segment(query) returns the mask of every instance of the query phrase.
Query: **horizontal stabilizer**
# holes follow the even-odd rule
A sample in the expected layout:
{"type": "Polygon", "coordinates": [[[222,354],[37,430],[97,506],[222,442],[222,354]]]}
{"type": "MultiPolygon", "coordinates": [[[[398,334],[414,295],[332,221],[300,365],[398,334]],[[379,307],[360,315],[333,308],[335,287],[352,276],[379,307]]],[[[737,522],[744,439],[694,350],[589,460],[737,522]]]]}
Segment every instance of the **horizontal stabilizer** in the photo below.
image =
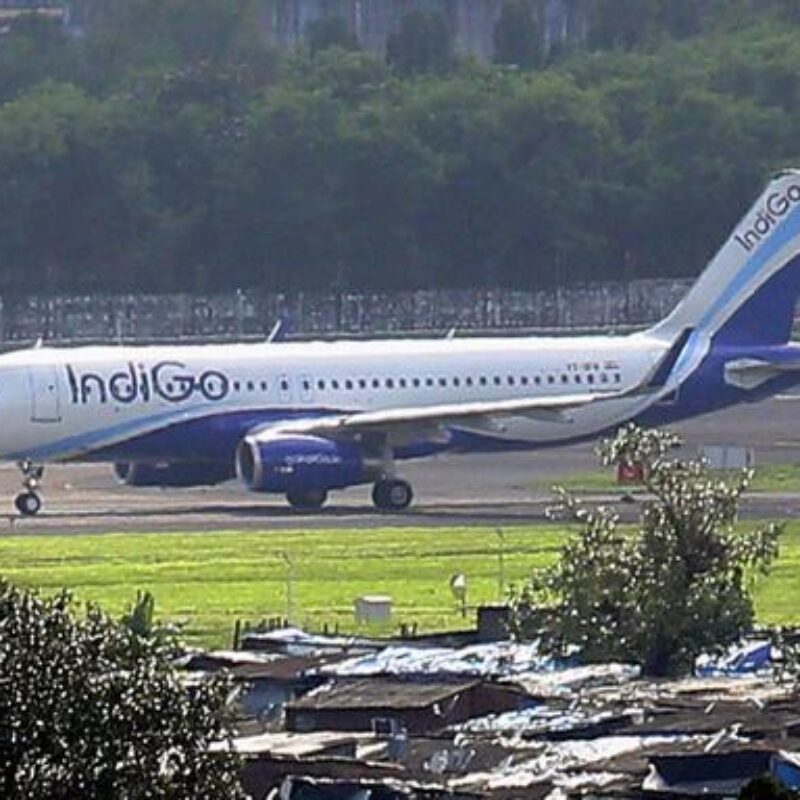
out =
{"type": "Polygon", "coordinates": [[[800,372],[800,354],[793,358],[776,362],[753,358],[748,358],[730,362],[725,366],[725,379],[728,384],[744,390],[751,390],[757,388],[772,379],[789,373],[800,372]]]}

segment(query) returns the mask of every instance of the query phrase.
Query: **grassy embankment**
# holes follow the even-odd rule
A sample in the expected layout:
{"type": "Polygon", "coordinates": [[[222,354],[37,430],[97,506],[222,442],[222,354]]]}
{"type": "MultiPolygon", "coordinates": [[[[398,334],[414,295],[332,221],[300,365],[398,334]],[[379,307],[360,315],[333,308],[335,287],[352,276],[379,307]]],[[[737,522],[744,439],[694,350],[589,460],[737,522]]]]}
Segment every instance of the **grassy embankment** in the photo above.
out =
{"type": "MultiPolygon", "coordinates": [[[[189,641],[217,647],[229,643],[235,619],[257,620],[287,613],[287,555],[291,561],[294,617],[298,623],[318,627],[340,623],[342,630],[354,630],[352,603],[362,593],[390,594],[395,604],[395,624],[416,622],[422,630],[430,630],[463,625],[449,588],[449,578],[458,571],[467,575],[470,605],[499,598],[500,540],[494,529],[397,529],[358,531],[172,534],[133,534],[50,537],[7,536],[0,539],[0,575],[51,594],[65,585],[74,591],[78,599],[98,602],[110,613],[117,615],[128,607],[139,588],[153,591],[161,619],[182,621],[189,641]]],[[[788,526],[780,560],[770,577],[758,585],[758,611],[761,622],[800,622],[800,525],[799,521],[788,526]]],[[[505,530],[504,571],[506,581],[520,581],[533,569],[551,562],[564,535],[564,528],[540,526],[505,530]]]]}

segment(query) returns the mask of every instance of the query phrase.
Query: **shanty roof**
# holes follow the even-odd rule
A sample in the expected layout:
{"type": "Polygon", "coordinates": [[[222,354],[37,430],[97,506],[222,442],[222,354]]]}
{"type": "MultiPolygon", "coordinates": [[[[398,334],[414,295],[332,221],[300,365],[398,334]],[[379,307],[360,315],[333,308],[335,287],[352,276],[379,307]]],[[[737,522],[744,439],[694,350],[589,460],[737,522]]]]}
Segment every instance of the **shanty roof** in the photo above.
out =
{"type": "Polygon", "coordinates": [[[289,682],[300,679],[308,672],[334,663],[343,657],[339,655],[329,654],[318,656],[296,656],[244,651],[215,651],[215,652],[194,654],[184,660],[183,665],[185,669],[192,671],[216,671],[224,668],[230,671],[234,677],[246,680],[267,680],[289,682]]]}
{"type": "Polygon", "coordinates": [[[480,684],[479,681],[458,682],[383,680],[361,679],[328,684],[291,703],[290,707],[294,709],[342,709],[351,710],[375,708],[394,708],[398,709],[423,708],[451,697],[480,684]]]}
{"type": "Polygon", "coordinates": [[[249,736],[238,737],[230,742],[224,741],[212,744],[209,749],[213,752],[232,751],[240,754],[253,755],[265,753],[273,756],[284,757],[307,758],[337,746],[374,740],[373,734],[348,732],[344,733],[321,731],[301,734],[286,732],[272,732],[249,736]]]}
{"type": "Polygon", "coordinates": [[[501,677],[514,678],[553,669],[559,666],[551,658],[542,654],[538,643],[521,643],[509,641],[486,644],[480,644],[459,648],[433,647],[416,647],[395,645],[343,661],[339,664],[321,670],[325,675],[355,677],[386,675],[448,675],[477,678],[501,677]]]}

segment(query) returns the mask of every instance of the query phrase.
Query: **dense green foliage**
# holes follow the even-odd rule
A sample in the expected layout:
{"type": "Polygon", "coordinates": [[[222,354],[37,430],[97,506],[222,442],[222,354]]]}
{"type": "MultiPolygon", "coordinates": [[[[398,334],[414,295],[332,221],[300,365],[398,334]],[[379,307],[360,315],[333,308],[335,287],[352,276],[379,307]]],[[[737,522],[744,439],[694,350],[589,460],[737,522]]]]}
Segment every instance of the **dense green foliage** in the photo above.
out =
{"type": "Polygon", "coordinates": [[[624,533],[612,508],[589,508],[564,491],[558,511],[577,521],[582,529],[565,544],[557,564],[536,575],[520,596],[522,612],[534,601],[553,606],[544,618],[543,640],[559,655],[576,648],[586,661],[622,660],[640,663],[645,674],[658,676],[679,675],[691,670],[699,654],[729,645],[751,630],[755,616],[751,589],[753,576],[766,573],[778,553],[779,526],[766,524],[749,531],[735,530],[740,495],[748,488],[752,475],[745,470],[735,481],[724,481],[713,475],[705,462],[673,460],[667,457],[678,438],[666,433],[629,426],[599,448],[605,465],[640,466],[651,497],[643,503],[639,525],[633,533],[624,533]]]}
{"type": "Polygon", "coordinates": [[[494,32],[499,64],[480,64],[452,50],[451,32],[435,14],[410,14],[388,44],[387,58],[360,51],[339,19],[323,19],[308,31],[308,47],[294,53],[277,53],[258,32],[255,0],[117,0],[96,4],[85,36],[76,38],[37,18],[22,21],[0,39],[0,291],[205,290],[255,285],[284,290],[483,285],[537,286],[556,282],[696,273],[773,169],[797,162],[800,121],[800,10],[792,0],[590,0],[588,40],[546,52],[536,40],[540,26],[536,1],[508,0],[494,32]]]}
{"type": "Polygon", "coordinates": [[[197,686],[191,698],[170,660],[170,650],[153,638],[143,639],[128,625],[116,625],[92,606],[81,619],[73,611],[67,594],[48,599],[0,582],[0,795],[9,800],[33,798],[160,798],[174,800],[192,797],[228,799],[244,797],[238,785],[237,760],[208,754],[208,745],[229,735],[224,719],[230,686],[224,679],[215,679],[197,686]]]}

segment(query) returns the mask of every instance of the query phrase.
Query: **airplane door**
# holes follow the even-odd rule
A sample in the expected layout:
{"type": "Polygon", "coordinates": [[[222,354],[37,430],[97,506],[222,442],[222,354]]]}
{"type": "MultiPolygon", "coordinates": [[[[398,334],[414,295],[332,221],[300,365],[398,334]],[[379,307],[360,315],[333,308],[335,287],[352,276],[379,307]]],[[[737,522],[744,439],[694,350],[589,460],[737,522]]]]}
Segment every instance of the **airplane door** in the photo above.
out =
{"type": "Polygon", "coordinates": [[[61,421],[61,408],[57,367],[45,365],[29,368],[28,375],[31,394],[31,421],[38,423],[56,423],[61,421]]]}

